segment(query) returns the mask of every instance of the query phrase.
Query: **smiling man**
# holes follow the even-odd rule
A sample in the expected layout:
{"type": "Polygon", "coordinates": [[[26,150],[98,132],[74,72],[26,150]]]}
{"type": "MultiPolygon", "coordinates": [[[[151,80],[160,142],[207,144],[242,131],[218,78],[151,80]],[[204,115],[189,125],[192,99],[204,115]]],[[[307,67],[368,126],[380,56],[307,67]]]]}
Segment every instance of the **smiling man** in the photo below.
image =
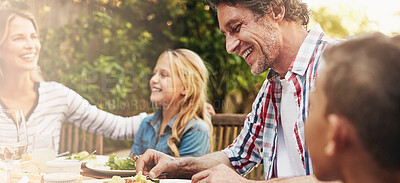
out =
{"type": "Polygon", "coordinates": [[[304,142],[304,124],[309,112],[309,91],[314,88],[319,68],[323,64],[322,53],[326,46],[333,44],[336,40],[326,39],[321,27],[317,26],[307,32],[304,27],[308,24],[309,16],[307,5],[298,0],[210,0],[210,4],[217,12],[219,24],[221,31],[226,37],[226,52],[239,54],[250,65],[252,73],[256,75],[269,70],[268,76],[261,89],[244,123],[244,128],[232,144],[222,151],[213,153],[197,158],[183,158],[175,159],[155,151],[147,151],[137,163],[138,171],[142,170],[154,177],[165,171],[171,176],[182,177],[192,177],[192,182],[243,182],[250,181],[240,176],[248,173],[259,164],[264,163],[265,179],[312,175],[312,168],[304,142]]]}

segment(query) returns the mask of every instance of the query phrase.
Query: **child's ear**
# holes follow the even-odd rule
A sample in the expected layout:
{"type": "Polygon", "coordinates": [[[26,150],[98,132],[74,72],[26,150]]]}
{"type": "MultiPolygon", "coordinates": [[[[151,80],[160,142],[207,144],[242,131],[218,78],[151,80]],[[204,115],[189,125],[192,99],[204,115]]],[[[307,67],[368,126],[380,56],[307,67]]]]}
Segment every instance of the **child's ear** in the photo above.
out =
{"type": "Polygon", "coordinates": [[[181,95],[185,96],[187,93],[187,92],[186,88],[184,88],[181,93],[181,95]]]}
{"type": "Polygon", "coordinates": [[[336,114],[329,114],[327,117],[328,125],[329,125],[327,133],[328,133],[327,138],[327,143],[324,149],[325,154],[328,156],[333,156],[338,154],[346,150],[349,146],[351,140],[349,139],[351,138],[350,131],[348,127],[348,122],[347,118],[344,117],[336,114]]]}

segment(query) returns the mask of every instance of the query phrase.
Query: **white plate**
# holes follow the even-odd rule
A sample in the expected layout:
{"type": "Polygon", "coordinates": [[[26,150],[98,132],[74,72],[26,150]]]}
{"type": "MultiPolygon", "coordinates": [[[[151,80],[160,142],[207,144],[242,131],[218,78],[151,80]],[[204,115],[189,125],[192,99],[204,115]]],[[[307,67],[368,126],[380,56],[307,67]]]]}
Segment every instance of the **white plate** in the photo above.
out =
{"type": "Polygon", "coordinates": [[[110,167],[106,166],[105,163],[109,160],[107,159],[106,161],[102,162],[98,161],[88,162],[86,165],[87,168],[92,170],[98,172],[110,175],[128,176],[133,176],[136,172],[136,170],[110,170],[110,167]]]}
{"type": "MultiPolygon", "coordinates": [[[[96,155],[96,158],[87,160],[83,160],[82,162],[82,166],[84,166],[89,162],[107,162],[109,157],[110,156],[96,155]]],[[[65,158],[69,157],[67,156],[63,157],[59,157],[55,159],[60,160],[65,160],[69,161],[65,158]]],[[[70,160],[73,161],[78,161],[76,160],[70,160]]]]}

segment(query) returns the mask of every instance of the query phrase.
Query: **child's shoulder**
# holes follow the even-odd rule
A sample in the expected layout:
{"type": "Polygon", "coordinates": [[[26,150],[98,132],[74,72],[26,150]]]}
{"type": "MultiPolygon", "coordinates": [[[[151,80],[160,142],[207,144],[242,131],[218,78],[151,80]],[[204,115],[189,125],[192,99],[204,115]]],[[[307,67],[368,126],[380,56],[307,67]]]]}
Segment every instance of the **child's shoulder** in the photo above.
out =
{"type": "Polygon", "coordinates": [[[186,126],[185,130],[187,130],[187,128],[191,128],[188,130],[193,131],[191,130],[202,131],[208,131],[207,123],[203,120],[199,118],[194,118],[189,121],[189,122],[186,126]]]}
{"type": "Polygon", "coordinates": [[[160,116],[161,112],[160,110],[156,110],[154,113],[149,115],[143,119],[143,122],[147,122],[157,120],[155,119],[162,117],[160,116]]]}
{"type": "Polygon", "coordinates": [[[155,120],[155,118],[154,114],[152,115],[150,115],[144,118],[143,121],[144,122],[150,122],[155,120]]]}

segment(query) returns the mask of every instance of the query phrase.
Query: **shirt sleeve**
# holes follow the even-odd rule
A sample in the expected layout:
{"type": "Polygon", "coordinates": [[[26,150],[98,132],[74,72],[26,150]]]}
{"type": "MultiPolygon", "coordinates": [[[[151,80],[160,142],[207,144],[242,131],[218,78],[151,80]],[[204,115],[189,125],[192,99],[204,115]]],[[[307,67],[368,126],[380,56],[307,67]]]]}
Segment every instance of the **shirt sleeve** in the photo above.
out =
{"type": "Polygon", "coordinates": [[[264,109],[265,98],[264,94],[266,83],[264,83],[263,87],[258,94],[254,102],[252,107],[252,111],[248,114],[244,122],[244,126],[238,137],[234,140],[232,144],[222,151],[228,156],[228,157],[232,165],[238,173],[243,176],[250,172],[257,165],[263,162],[263,139],[264,125],[264,121],[261,116],[264,109]]]}
{"type": "Polygon", "coordinates": [[[147,115],[146,113],[141,113],[138,115],[130,117],[124,117],[112,114],[108,112],[98,109],[96,106],[88,104],[90,103],[74,91],[62,85],[63,89],[65,93],[67,104],[67,110],[65,114],[68,121],[85,130],[90,132],[114,139],[123,140],[132,140],[137,132],[142,121],[147,115]]]}
{"type": "Polygon", "coordinates": [[[210,144],[209,131],[207,127],[199,122],[197,124],[192,127],[186,132],[184,134],[181,138],[181,143],[179,148],[179,152],[180,156],[201,156],[205,154],[209,153],[210,148],[210,144]]]}

